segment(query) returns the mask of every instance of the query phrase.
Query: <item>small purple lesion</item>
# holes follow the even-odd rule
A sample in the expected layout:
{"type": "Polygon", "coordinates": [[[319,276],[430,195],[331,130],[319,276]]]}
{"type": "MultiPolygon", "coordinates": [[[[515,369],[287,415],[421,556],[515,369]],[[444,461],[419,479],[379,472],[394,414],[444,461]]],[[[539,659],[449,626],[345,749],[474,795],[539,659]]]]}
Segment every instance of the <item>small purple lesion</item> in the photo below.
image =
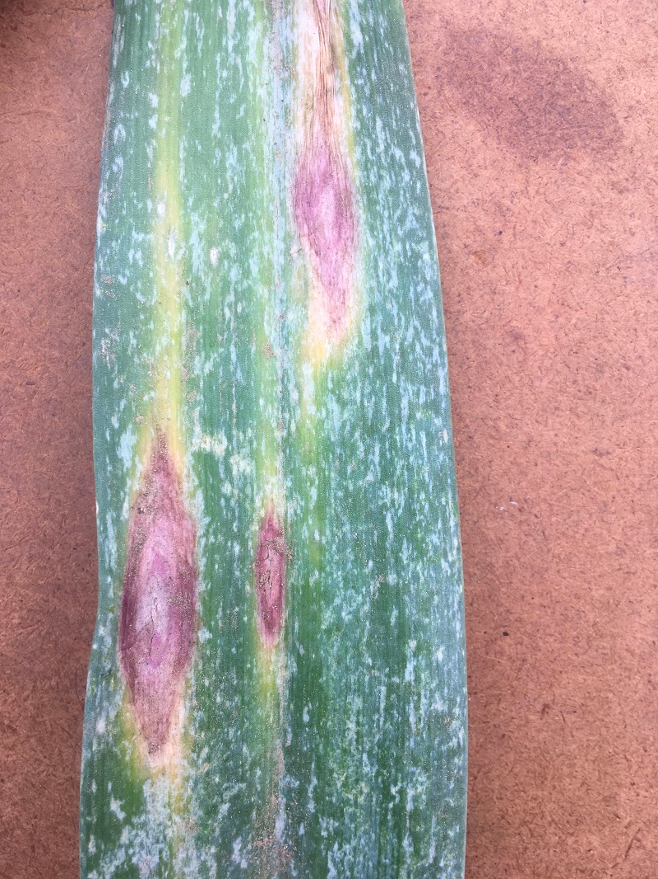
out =
{"type": "Polygon", "coordinates": [[[184,676],[190,664],[195,641],[197,606],[197,574],[195,558],[196,530],[185,506],[181,484],[163,434],[159,434],[156,439],[131,512],[128,535],[128,548],[120,612],[119,647],[121,665],[128,687],[140,731],[151,755],[157,754],[166,743],[171,733],[173,712],[180,695],[184,676]]]}
{"type": "Polygon", "coordinates": [[[309,255],[312,268],[320,284],[323,303],[331,333],[337,335],[342,331],[348,314],[356,235],[354,196],[353,187],[344,160],[328,125],[316,122],[310,139],[303,152],[293,184],[293,201],[296,224],[309,255]]]}
{"type": "Polygon", "coordinates": [[[268,510],[260,526],[254,564],[254,575],[256,590],[258,631],[264,647],[271,648],[278,642],[283,626],[285,597],[287,549],[284,530],[273,510],[268,510]]]}

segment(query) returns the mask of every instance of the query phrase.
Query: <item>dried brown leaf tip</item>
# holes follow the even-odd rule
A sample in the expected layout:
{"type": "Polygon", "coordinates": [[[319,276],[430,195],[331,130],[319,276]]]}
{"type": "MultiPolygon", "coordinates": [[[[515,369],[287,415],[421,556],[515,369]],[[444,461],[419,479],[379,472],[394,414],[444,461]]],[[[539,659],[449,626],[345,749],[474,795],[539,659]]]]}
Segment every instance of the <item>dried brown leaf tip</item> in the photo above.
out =
{"type": "Polygon", "coordinates": [[[274,512],[270,510],[265,516],[260,527],[254,563],[254,573],[257,597],[258,630],[264,647],[271,648],[277,643],[283,626],[285,595],[286,562],[287,552],[284,531],[274,512]]]}
{"type": "Polygon", "coordinates": [[[197,592],[197,575],[195,559],[195,526],[185,507],[180,479],[173,464],[164,436],[160,434],[155,441],[148,464],[132,508],[128,536],[128,552],[124,579],[120,617],[119,648],[121,662],[140,730],[152,755],[158,753],[170,736],[174,708],[181,694],[183,678],[191,660],[195,639],[197,592]]]}

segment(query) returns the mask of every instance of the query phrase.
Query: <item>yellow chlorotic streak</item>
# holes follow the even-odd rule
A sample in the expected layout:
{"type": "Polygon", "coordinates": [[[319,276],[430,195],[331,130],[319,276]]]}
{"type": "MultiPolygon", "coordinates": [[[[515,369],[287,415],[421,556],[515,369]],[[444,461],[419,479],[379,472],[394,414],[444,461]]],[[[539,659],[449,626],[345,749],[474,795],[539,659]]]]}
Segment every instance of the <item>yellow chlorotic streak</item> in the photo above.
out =
{"type": "MultiPolygon", "coordinates": [[[[181,77],[181,65],[177,51],[182,39],[182,13],[180,8],[163,4],[158,22],[158,40],[155,50],[158,66],[156,95],[150,95],[154,121],[153,164],[151,173],[152,211],[152,269],[154,290],[152,358],[150,364],[150,382],[153,392],[143,417],[138,444],[139,467],[134,476],[134,488],[131,499],[132,508],[155,449],[162,442],[182,488],[184,506],[185,476],[185,449],[183,429],[184,357],[183,345],[185,277],[184,232],[181,211],[180,176],[180,135],[179,112],[181,77]]],[[[182,801],[182,766],[187,747],[185,731],[185,706],[187,686],[184,677],[174,697],[167,738],[157,750],[151,749],[139,731],[129,693],[124,699],[122,715],[135,747],[132,758],[140,764],[135,770],[139,775],[146,770],[152,776],[164,774],[168,779],[169,795],[173,805],[182,801]]]]}
{"type": "Polygon", "coordinates": [[[282,464],[281,453],[282,426],[280,406],[281,392],[278,364],[278,351],[274,349],[280,347],[280,342],[269,339],[264,326],[268,310],[273,304],[263,297],[258,318],[260,325],[257,330],[255,339],[256,353],[256,370],[259,398],[257,427],[256,434],[258,439],[255,451],[255,473],[261,496],[270,498],[272,502],[281,503],[282,464]]]}
{"type": "Polygon", "coordinates": [[[280,480],[278,488],[264,494],[254,522],[254,561],[253,565],[255,654],[257,658],[260,709],[263,715],[263,729],[266,733],[264,757],[267,767],[264,783],[264,798],[258,809],[254,825],[254,855],[259,875],[275,875],[284,867],[287,861],[287,851],[277,830],[284,808],[279,796],[284,773],[282,710],[285,698],[286,672],[285,638],[286,570],[290,558],[284,525],[284,505],[282,485],[280,480]]]}
{"type": "MultiPolygon", "coordinates": [[[[165,434],[170,452],[178,470],[182,472],[183,454],[181,411],[183,388],[183,302],[185,282],[182,251],[183,240],[178,179],[177,142],[170,144],[171,139],[166,131],[157,147],[155,182],[155,206],[156,216],[153,228],[154,252],[154,276],[157,300],[154,321],[156,345],[154,418],[158,426],[165,434]]],[[[165,124],[176,130],[175,119],[169,119],[165,124]]]]}
{"type": "Polygon", "coordinates": [[[296,0],[296,74],[294,128],[293,136],[295,161],[292,176],[292,212],[304,255],[308,302],[307,321],[301,344],[301,357],[315,368],[343,350],[352,333],[361,306],[360,295],[359,215],[355,175],[356,164],[351,119],[351,103],[345,53],[341,4],[327,0],[296,0]]]}
{"type": "Polygon", "coordinates": [[[122,732],[124,741],[132,742],[134,746],[130,757],[133,774],[137,777],[143,777],[145,773],[150,776],[165,775],[169,781],[169,797],[173,799],[173,803],[182,805],[185,791],[183,784],[183,756],[187,751],[183,730],[185,718],[184,693],[179,693],[172,711],[170,733],[164,746],[155,754],[149,753],[148,746],[139,730],[129,696],[126,691],[122,704],[121,713],[122,732]]]}
{"type": "Polygon", "coordinates": [[[135,746],[130,755],[131,769],[134,777],[143,781],[149,778],[150,784],[144,791],[148,809],[161,814],[168,813],[172,817],[169,832],[169,845],[173,853],[184,844],[186,833],[184,820],[186,803],[188,792],[184,782],[184,769],[181,756],[183,752],[181,737],[183,714],[182,706],[177,708],[178,720],[172,718],[174,728],[167,744],[156,756],[150,755],[134,721],[134,715],[124,700],[122,715],[124,740],[133,742],[135,746]]]}
{"type": "Polygon", "coordinates": [[[154,352],[150,375],[155,398],[145,428],[152,438],[159,431],[164,434],[170,454],[180,476],[184,473],[184,452],[182,414],[183,390],[183,309],[185,285],[184,231],[181,213],[180,174],[180,112],[181,68],[180,47],[182,42],[183,24],[182,10],[178,4],[162,4],[158,19],[159,38],[156,46],[157,70],[157,94],[150,96],[153,113],[150,124],[154,125],[152,185],[152,259],[155,302],[153,313],[154,352]]]}

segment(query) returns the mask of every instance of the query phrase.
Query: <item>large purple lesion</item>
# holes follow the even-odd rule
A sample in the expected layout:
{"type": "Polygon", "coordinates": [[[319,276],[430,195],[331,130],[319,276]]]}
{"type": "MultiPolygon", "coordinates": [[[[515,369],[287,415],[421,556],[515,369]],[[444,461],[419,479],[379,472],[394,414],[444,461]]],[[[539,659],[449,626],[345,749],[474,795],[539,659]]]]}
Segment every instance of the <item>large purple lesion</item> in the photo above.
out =
{"type": "Polygon", "coordinates": [[[320,283],[324,307],[327,314],[330,331],[335,334],[341,331],[347,316],[355,243],[355,215],[353,187],[340,151],[334,140],[329,124],[316,120],[312,133],[301,157],[293,185],[293,198],[295,219],[302,239],[309,253],[311,265],[320,283]]]}
{"type": "Polygon", "coordinates": [[[160,434],[154,443],[146,470],[132,508],[129,526],[127,559],[124,577],[120,616],[119,647],[121,666],[129,689],[139,728],[151,754],[156,754],[168,740],[171,730],[173,709],[180,694],[184,675],[190,663],[195,642],[197,594],[197,574],[195,558],[196,534],[194,524],[185,507],[180,479],[173,464],[164,436],[160,434]]]}
{"type": "Polygon", "coordinates": [[[266,514],[260,526],[254,564],[254,574],[257,598],[258,629],[263,644],[268,648],[273,647],[279,639],[283,624],[284,614],[286,566],[287,550],[284,531],[274,512],[270,510],[266,514]]]}

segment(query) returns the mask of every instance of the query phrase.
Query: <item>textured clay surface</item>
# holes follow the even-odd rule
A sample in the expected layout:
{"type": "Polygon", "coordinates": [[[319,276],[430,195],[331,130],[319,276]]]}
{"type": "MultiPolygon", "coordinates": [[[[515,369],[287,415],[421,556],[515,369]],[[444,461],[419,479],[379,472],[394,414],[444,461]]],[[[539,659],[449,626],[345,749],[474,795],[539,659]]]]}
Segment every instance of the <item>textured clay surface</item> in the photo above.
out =
{"type": "MultiPolygon", "coordinates": [[[[470,699],[469,879],[568,879],[572,877],[654,879],[658,857],[657,664],[657,492],[658,328],[656,213],[658,13],[652,0],[522,4],[501,0],[406,0],[408,22],[443,278],[465,563],[470,699]]],[[[98,172],[111,23],[110,3],[63,0],[7,0],[0,8],[0,303],[0,491],[0,552],[3,560],[0,617],[0,873],[1,877],[77,877],[77,810],[84,685],[97,596],[91,432],[91,294],[98,172]]]]}

